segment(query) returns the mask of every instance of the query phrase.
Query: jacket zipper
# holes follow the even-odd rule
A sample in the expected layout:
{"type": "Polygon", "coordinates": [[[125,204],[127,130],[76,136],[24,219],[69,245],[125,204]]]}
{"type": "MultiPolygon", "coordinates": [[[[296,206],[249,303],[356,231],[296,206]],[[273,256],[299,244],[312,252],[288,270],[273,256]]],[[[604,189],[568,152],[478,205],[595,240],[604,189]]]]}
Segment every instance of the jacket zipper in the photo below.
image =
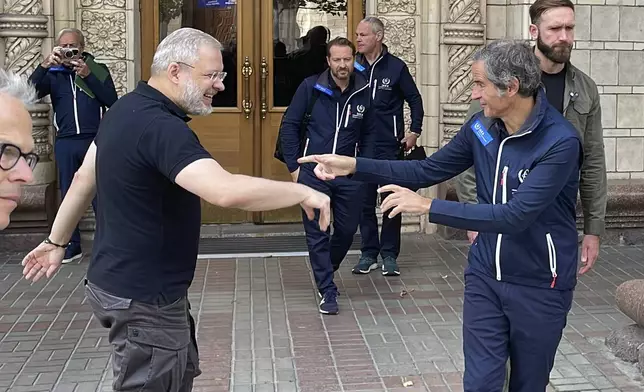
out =
{"type": "Polygon", "coordinates": [[[77,90],[72,77],[70,74],[70,82],[72,90],[73,96],[73,105],[75,122],[77,134],[80,134],[80,129],[78,116],[77,97],[77,90]]]}
{"type": "Polygon", "coordinates": [[[550,233],[546,233],[546,240],[548,249],[549,261],[549,265],[552,276],[552,281],[550,287],[553,288],[555,287],[557,275],[557,266],[556,249],[550,233]]]}
{"type": "Polygon", "coordinates": [[[394,136],[397,140],[398,136],[397,127],[397,122],[396,117],[397,116],[393,115],[393,130],[394,136]]]}
{"type": "Polygon", "coordinates": [[[351,112],[351,104],[349,104],[347,108],[347,112],[344,125],[345,129],[348,125],[349,119],[351,112]]]}
{"type": "MultiPolygon", "coordinates": [[[[348,107],[348,111],[350,111],[350,105],[349,103],[352,97],[366,88],[370,85],[366,85],[361,88],[353,92],[347,99],[343,107],[342,112],[340,112],[339,107],[339,103],[336,103],[336,127],[333,146],[332,153],[333,154],[337,153],[336,152],[337,145],[339,133],[342,123],[342,118],[344,117],[345,111],[348,107]]],[[[349,113],[347,113],[347,118],[345,121],[345,128],[348,124],[348,119],[349,113]]]]}
{"type": "Polygon", "coordinates": [[[377,79],[374,80],[374,81],[372,93],[372,100],[376,100],[375,99],[377,84],[377,79]]]}
{"type": "MultiPolygon", "coordinates": [[[[531,130],[518,135],[509,136],[502,140],[499,146],[495,171],[493,195],[493,204],[497,204],[496,199],[497,199],[498,179],[499,172],[503,148],[506,142],[511,139],[521,137],[530,134],[531,130]]],[[[502,236],[501,232],[497,236],[497,240],[495,252],[496,280],[501,281],[500,255],[502,236]]],[[[503,184],[502,199],[504,205],[507,201],[507,188],[506,190],[507,171],[508,167],[506,165],[503,170],[502,177],[503,184]]]]}
{"type": "Polygon", "coordinates": [[[309,140],[311,139],[307,138],[305,144],[304,150],[303,153],[303,157],[306,156],[307,148],[308,150],[309,140]]]}
{"type": "MultiPolygon", "coordinates": [[[[500,232],[497,236],[497,240],[496,244],[495,255],[496,279],[500,281],[501,279],[500,254],[501,248],[502,235],[500,232]]],[[[502,191],[502,204],[507,203],[507,178],[508,166],[504,166],[502,173],[501,183],[502,191]]],[[[498,187],[495,181],[495,192],[498,187]]],[[[496,196],[493,201],[496,202],[496,196]]]]}

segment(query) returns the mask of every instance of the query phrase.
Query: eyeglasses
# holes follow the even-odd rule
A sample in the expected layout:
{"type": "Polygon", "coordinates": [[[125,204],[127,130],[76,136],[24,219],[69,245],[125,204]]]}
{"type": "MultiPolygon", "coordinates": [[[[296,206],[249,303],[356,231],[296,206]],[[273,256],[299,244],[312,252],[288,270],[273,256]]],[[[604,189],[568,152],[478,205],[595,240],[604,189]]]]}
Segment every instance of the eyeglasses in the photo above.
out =
{"type": "Polygon", "coordinates": [[[7,171],[13,169],[17,164],[21,157],[24,158],[28,165],[31,169],[33,171],[39,159],[38,155],[34,153],[22,153],[19,147],[12,144],[0,144],[0,169],[7,171]]]}
{"type": "MultiPolygon", "coordinates": [[[[227,74],[227,72],[216,72],[209,74],[202,74],[203,76],[208,77],[211,81],[212,82],[219,81],[223,81],[227,74]]],[[[195,69],[195,67],[189,64],[182,62],[176,62],[179,64],[184,65],[193,69],[195,69]]]]}

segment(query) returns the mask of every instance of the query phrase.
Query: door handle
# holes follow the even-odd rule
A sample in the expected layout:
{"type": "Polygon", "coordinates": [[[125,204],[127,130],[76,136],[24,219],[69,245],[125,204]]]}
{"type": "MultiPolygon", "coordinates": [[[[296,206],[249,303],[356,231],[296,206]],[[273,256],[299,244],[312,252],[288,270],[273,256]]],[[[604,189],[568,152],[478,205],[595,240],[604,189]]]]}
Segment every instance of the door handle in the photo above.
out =
{"type": "Polygon", "coordinates": [[[261,118],[264,119],[266,118],[267,110],[267,87],[268,69],[267,64],[266,57],[262,57],[261,66],[260,64],[261,70],[261,118]]]}
{"type": "Polygon", "coordinates": [[[243,84],[243,89],[244,97],[242,101],[242,108],[244,112],[246,119],[249,119],[252,110],[253,104],[250,95],[250,77],[253,73],[253,69],[248,56],[246,56],[244,60],[242,68],[243,84]]]}

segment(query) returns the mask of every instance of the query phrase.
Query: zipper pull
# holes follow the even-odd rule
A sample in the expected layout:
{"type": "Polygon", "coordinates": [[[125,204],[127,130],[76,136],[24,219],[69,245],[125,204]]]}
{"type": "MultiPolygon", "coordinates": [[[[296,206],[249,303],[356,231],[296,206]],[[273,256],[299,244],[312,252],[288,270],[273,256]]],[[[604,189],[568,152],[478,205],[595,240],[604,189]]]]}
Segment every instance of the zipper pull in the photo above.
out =
{"type": "Polygon", "coordinates": [[[554,273],[550,287],[553,288],[554,288],[556,283],[556,279],[557,275],[555,274],[554,273]]]}

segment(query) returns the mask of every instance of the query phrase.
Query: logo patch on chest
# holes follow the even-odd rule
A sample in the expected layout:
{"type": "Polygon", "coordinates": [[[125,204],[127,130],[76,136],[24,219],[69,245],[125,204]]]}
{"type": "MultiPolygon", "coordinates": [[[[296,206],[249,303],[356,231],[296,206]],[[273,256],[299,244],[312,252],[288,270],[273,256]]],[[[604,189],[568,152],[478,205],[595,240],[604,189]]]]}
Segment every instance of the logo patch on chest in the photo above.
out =
{"type": "Polygon", "coordinates": [[[362,105],[357,105],[356,108],[356,112],[351,115],[351,118],[359,120],[363,118],[366,107],[362,105]]]}
{"type": "Polygon", "coordinates": [[[493,139],[491,135],[490,135],[488,131],[478,118],[477,120],[473,122],[470,126],[476,136],[483,145],[483,146],[487,146],[493,139]]]}
{"type": "Polygon", "coordinates": [[[379,90],[386,90],[388,91],[392,89],[390,83],[391,85],[391,80],[388,78],[384,78],[381,80],[381,84],[378,87],[379,90]]]}

